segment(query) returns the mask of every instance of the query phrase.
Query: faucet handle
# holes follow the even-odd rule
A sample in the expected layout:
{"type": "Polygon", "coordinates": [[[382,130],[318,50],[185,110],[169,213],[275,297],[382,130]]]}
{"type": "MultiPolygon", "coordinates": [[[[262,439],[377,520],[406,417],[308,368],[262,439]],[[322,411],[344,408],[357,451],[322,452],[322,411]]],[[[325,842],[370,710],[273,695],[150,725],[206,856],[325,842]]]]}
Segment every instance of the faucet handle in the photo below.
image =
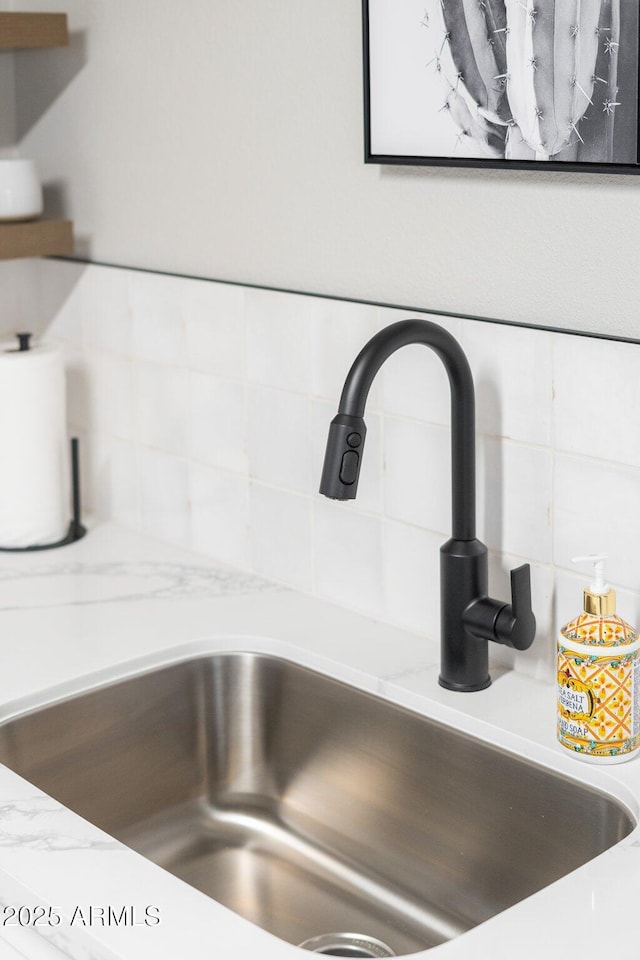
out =
{"type": "Polygon", "coordinates": [[[524,650],[530,647],[534,640],[536,628],[536,620],[532,610],[530,566],[527,562],[511,571],[511,592],[512,600],[511,605],[506,604],[498,614],[495,625],[496,638],[499,642],[519,650],[524,650]]]}

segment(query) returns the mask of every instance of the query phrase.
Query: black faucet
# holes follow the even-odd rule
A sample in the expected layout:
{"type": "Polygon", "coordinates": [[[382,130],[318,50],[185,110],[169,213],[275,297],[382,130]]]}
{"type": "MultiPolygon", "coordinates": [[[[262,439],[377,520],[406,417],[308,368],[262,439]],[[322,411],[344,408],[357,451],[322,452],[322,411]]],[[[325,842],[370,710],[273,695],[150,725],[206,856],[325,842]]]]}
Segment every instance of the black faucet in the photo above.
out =
{"type": "Polygon", "coordinates": [[[487,547],[475,537],[475,400],[472,374],[464,351],[454,337],[435,323],[418,319],[409,319],[394,323],[376,334],[363,348],[348,373],[341,396],[338,415],[331,421],[319,493],[330,498],[344,500],[355,499],[366,433],[364,414],[367,397],[375,375],[390,355],[407,344],[424,344],[435,351],[445,366],[451,387],[452,495],[452,538],[441,547],[441,660],[440,685],[453,691],[468,692],[485,689],[491,682],[488,667],[488,640],[523,650],[531,645],[535,636],[536,622],[531,606],[530,566],[525,564],[511,571],[511,605],[488,597],[487,547]]]}

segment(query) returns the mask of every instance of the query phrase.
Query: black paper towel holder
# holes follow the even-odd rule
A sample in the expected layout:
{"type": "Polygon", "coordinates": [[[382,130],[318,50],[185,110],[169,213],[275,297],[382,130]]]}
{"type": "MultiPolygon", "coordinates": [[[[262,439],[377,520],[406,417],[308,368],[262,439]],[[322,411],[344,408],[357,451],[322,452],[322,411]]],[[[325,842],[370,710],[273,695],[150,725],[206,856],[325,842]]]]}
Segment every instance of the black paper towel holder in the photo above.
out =
{"type": "Polygon", "coordinates": [[[0,547],[0,552],[32,552],[53,549],[71,544],[81,539],[87,532],[81,521],[80,467],[79,458],[79,441],[77,437],[72,437],[70,441],[72,491],[72,515],[67,534],[64,538],[56,542],[39,545],[32,545],[25,547],[0,547]]]}

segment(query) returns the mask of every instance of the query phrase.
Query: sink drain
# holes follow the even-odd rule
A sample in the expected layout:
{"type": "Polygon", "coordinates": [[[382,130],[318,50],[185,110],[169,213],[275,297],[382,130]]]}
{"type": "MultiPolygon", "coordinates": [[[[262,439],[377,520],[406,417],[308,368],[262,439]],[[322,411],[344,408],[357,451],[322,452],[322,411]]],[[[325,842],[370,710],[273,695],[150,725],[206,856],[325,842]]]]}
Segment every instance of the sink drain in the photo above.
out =
{"type": "Polygon", "coordinates": [[[364,935],[352,933],[334,933],[317,936],[300,943],[300,947],[318,954],[352,958],[383,958],[393,957],[397,956],[386,944],[375,938],[364,935]]]}

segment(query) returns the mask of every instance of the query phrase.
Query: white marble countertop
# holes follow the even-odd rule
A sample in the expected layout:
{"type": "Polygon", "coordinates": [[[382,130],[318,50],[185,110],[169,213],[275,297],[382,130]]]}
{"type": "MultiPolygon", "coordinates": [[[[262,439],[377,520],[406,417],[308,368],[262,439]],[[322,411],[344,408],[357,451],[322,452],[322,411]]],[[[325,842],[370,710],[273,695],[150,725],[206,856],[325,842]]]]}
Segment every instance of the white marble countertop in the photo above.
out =
{"type": "MultiPolygon", "coordinates": [[[[205,652],[240,650],[272,653],[316,669],[535,760],[614,795],[637,819],[640,809],[640,760],[604,769],[584,765],[563,754],[554,739],[554,687],[512,672],[494,673],[494,684],[485,692],[464,696],[438,687],[438,645],[322,602],[106,524],[93,530],[84,540],[63,550],[24,555],[0,554],[0,621],[1,627],[0,720],[73,692],[148,667],[205,652]]],[[[0,958],[37,960],[125,958],[139,960],[232,960],[252,956],[273,960],[301,957],[300,951],[250,923],[167,873],[88,823],[0,765],[0,904],[54,907],[63,919],[58,927],[0,927],[0,958]],[[161,925],[124,927],[69,925],[75,907],[93,904],[157,904],[163,913],[161,925]]],[[[638,955],[633,946],[640,872],[640,826],[622,842],[573,873],[451,942],[413,956],[445,960],[558,957],[616,952],[623,958],[638,955]]]]}

